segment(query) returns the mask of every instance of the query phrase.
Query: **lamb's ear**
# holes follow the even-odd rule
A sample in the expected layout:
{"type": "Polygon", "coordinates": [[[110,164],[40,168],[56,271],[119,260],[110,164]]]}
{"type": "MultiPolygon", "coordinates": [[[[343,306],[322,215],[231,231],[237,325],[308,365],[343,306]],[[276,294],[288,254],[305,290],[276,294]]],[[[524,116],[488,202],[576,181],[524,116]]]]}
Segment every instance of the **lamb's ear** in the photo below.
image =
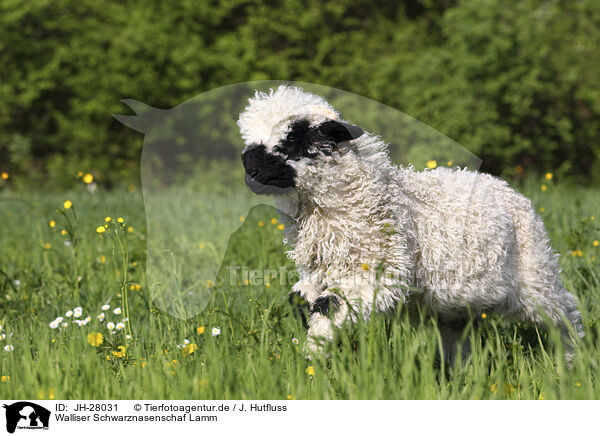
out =
{"type": "Polygon", "coordinates": [[[338,143],[353,140],[359,138],[364,132],[360,127],[343,122],[330,120],[323,123],[319,126],[319,131],[323,134],[331,138],[336,143],[338,143]]]}

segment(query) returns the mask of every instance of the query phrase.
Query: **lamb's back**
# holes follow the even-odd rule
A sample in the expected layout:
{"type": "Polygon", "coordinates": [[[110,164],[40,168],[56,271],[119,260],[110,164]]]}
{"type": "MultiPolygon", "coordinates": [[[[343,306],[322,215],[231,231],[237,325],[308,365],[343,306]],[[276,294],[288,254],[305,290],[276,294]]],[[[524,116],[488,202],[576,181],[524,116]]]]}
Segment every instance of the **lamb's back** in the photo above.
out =
{"type": "Polygon", "coordinates": [[[523,198],[503,181],[492,176],[467,170],[441,168],[416,173],[410,169],[401,169],[399,178],[402,192],[409,199],[414,232],[416,280],[429,294],[431,299],[444,301],[446,306],[463,305],[467,300],[472,306],[501,304],[516,282],[516,254],[514,222],[510,208],[523,198]]]}

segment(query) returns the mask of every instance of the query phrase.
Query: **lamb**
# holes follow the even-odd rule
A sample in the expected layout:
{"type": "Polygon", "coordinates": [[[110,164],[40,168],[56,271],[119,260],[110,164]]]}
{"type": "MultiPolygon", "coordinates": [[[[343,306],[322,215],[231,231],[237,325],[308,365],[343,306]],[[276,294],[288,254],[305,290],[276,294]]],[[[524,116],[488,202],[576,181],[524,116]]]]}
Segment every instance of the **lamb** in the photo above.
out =
{"type": "Polygon", "coordinates": [[[284,240],[292,249],[287,253],[295,262],[300,278],[290,291],[290,302],[299,297],[308,301],[308,343],[310,352],[319,353],[324,343],[333,339],[336,328],[362,317],[367,320],[372,312],[392,313],[402,305],[413,307],[418,304],[438,320],[446,354],[453,358],[462,323],[472,315],[499,314],[512,319],[544,326],[548,320],[559,328],[567,348],[567,361],[573,358],[573,343],[584,334],[575,297],[561,285],[558,255],[553,252],[545,229],[530,200],[515,191],[504,181],[489,175],[464,169],[440,168],[418,172],[411,166],[393,166],[382,138],[343,120],[340,115],[325,99],[296,87],[284,85],[267,93],[256,93],[239,117],[238,124],[245,146],[242,156],[247,186],[257,194],[274,195],[279,209],[296,211],[286,221],[284,240]]]}

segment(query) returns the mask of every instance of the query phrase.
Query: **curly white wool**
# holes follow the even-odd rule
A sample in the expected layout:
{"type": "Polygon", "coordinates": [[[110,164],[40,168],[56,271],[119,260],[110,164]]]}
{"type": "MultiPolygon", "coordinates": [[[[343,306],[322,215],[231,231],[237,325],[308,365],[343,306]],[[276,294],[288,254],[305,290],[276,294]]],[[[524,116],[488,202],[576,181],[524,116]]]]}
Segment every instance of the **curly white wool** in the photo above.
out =
{"type": "MultiPolygon", "coordinates": [[[[312,312],[309,324],[309,342],[313,350],[318,349],[317,338],[333,338],[334,328],[362,313],[367,318],[372,310],[391,312],[401,303],[419,303],[446,322],[464,319],[468,313],[497,313],[522,321],[543,324],[545,315],[560,328],[566,339],[572,326],[581,337],[583,330],[575,298],[561,284],[558,257],[552,250],[542,221],[527,198],[510,188],[507,183],[489,175],[462,169],[441,168],[416,172],[413,167],[397,167],[391,163],[384,142],[375,134],[365,133],[330,156],[323,155],[316,159],[291,162],[297,173],[296,188],[292,193],[276,198],[284,210],[298,210],[286,223],[285,240],[293,248],[287,253],[295,262],[301,279],[292,287],[312,304],[319,297],[334,294],[342,297],[340,306],[331,318],[312,312]]],[[[339,114],[322,98],[293,87],[281,87],[269,94],[258,93],[241,115],[238,123],[247,145],[256,142],[273,145],[286,136],[291,120],[303,118],[317,124],[326,118],[339,119],[339,114]]]]}

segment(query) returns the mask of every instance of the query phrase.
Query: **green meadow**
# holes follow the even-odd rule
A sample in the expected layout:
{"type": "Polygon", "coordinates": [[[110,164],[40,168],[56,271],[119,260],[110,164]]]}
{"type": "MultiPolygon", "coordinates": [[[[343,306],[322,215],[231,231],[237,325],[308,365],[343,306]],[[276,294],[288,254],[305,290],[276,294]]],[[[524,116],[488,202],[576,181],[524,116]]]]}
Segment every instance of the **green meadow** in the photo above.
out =
{"type": "MultiPolygon", "coordinates": [[[[181,188],[181,209],[155,208],[151,233],[140,188],[89,191],[82,180],[74,190],[56,193],[9,190],[7,181],[0,181],[0,257],[0,397],[42,399],[566,399],[600,399],[600,353],[598,316],[600,312],[600,189],[569,186],[556,178],[531,177],[516,186],[533,200],[548,229],[555,249],[560,252],[565,286],[579,297],[586,335],[580,344],[572,370],[565,366],[555,331],[539,331],[531,326],[512,323],[490,316],[474,321],[464,334],[471,341],[472,355],[451,365],[439,360],[440,334],[430,318],[411,319],[400,309],[395,317],[374,316],[370,321],[345,328],[328,351],[329,357],[308,359],[303,350],[307,335],[288,304],[289,283],[263,278],[257,282],[242,275],[232,282],[228,264],[263,270],[293,270],[282,243],[281,224],[275,210],[267,206],[251,207],[257,202],[249,192],[213,186],[210,192],[190,186],[181,188]],[[221,268],[215,281],[201,276],[181,285],[202,300],[195,313],[185,320],[175,316],[177,304],[156,289],[148,289],[146,277],[147,248],[151,237],[168,245],[170,240],[180,255],[174,268],[184,277],[200,259],[221,268]],[[240,208],[251,213],[237,215],[240,208]]],[[[176,193],[157,193],[158,200],[176,201],[176,193]]]]}

